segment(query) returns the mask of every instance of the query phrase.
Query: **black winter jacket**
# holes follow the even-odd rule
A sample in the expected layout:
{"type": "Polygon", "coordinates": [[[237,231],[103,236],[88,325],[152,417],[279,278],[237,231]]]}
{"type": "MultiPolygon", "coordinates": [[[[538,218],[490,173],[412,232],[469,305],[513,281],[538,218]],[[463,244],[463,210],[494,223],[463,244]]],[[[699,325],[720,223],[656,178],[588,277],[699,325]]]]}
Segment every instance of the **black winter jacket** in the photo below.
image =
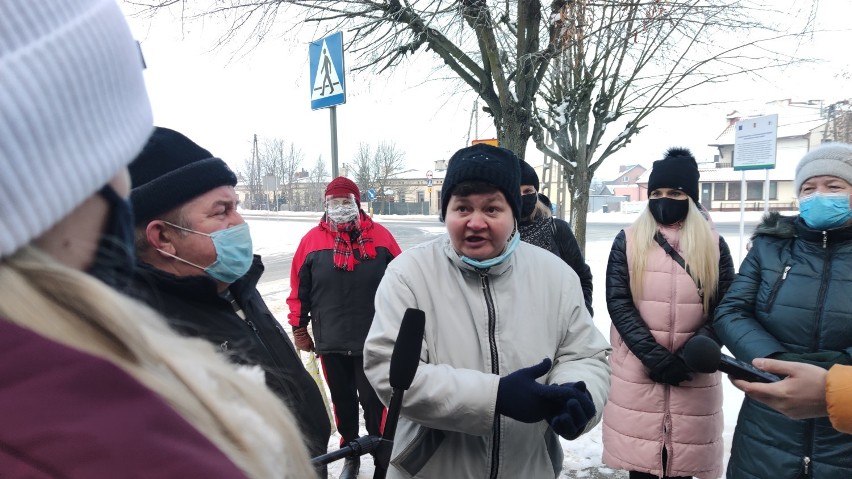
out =
{"type": "MultiPolygon", "coordinates": [[[[782,217],[776,213],[766,217],[756,230],[752,246],[723,302],[717,307],[714,329],[723,342],[737,358],[747,362],[779,352],[852,351],[852,226],[825,231],[812,230],[798,217],[782,217]]],[[[852,477],[852,436],[833,429],[827,418],[800,421],[791,419],[747,397],[741,408],[733,440],[727,477],[740,478],[797,478],[802,477],[825,478],[852,477]]]]}
{"type": "MultiPolygon", "coordinates": [[[[647,325],[641,317],[632,300],[632,294],[629,288],[629,265],[627,264],[625,231],[621,230],[614,240],[607,267],[606,278],[607,304],[613,323],[630,351],[648,368],[652,369],[666,359],[672,352],[656,342],[647,325]]],[[[710,323],[714,315],[714,309],[728,289],[734,277],[733,264],[729,248],[724,239],[720,235],[719,240],[720,261],[719,280],[716,297],[711,300],[707,325],[698,331],[695,335],[705,335],[717,340],[710,323]]]]}
{"type": "Polygon", "coordinates": [[[317,385],[305,369],[289,338],[267,307],[256,287],[264,269],[261,259],[256,254],[251,268],[245,276],[230,286],[229,290],[246,315],[245,321],[238,316],[229,302],[218,294],[216,282],[207,276],[178,277],[143,263],[138,264],[133,286],[133,293],[165,316],[173,328],[184,335],[204,338],[226,353],[234,363],[259,366],[265,370],[267,385],[289,408],[298,422],[310,454],[314,456],[326,453],[331,431],[329,419],[317,385]]]}
{"type": "MultiPolygon", "coordinates": [[[[593,316],[592,298],[593,290],[593,279],[590,267],[586,263],[569,223],[559,218],[552,217],[536,220],[549,223],[550,227],[545,229],[552,234],[552,241],[548,249],[559,257],[574,270],[579,277],[585,304],[589,313],[593,316]]],[[[531,223],[522,223],[521,227],[522,240],[536,245],[536,242],[525,237],[524,226],[531,223]]]]}

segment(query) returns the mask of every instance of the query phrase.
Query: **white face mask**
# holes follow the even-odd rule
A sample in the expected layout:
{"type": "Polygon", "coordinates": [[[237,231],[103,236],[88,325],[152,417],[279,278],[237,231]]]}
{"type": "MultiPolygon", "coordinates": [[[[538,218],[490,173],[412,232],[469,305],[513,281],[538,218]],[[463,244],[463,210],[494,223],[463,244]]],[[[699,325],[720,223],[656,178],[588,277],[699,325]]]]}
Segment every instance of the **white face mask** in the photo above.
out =
{"type": "Polygon", "coordinates": [[[337,225],[354,221],[359,217],[359,211],[357,205],[353,204],[351,205],[345,205],[329,206],[327,211],[328,219],[337,225]]]}

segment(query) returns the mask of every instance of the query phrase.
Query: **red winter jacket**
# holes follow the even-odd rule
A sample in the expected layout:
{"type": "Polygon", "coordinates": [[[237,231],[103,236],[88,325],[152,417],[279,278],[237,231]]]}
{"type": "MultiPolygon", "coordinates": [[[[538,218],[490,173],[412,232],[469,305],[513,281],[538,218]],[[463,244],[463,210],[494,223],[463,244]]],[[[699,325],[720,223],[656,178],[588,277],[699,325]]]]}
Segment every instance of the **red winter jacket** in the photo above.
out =
{"type": "Polygon", "coordinates": [[[290,310],[289,323],[295,327],[312,323],[315,347],[318,354],[335,353],[360,356],[375,313],[374,302],[376,291],[390,261],[401,253],[401,249],[389,231],[361,212],[361,232],[372,237],[377,257],[363,261],[357,239],[351,241],[354,258],[354,271],[348,271],[334,267],[335,234],[324,225],[325,218],[321,219],[321,224],[310,230],[302,239],[294,256],[291,269],[291,291],[287,301],[290,310]]]}
{"type": "Polygon", "coordinates": [[[246,477],[224,454],[157,395],[112,363],[60,344],[0,318],[0,477],[7,478],[186,478],[241,478],[246,477]]]}

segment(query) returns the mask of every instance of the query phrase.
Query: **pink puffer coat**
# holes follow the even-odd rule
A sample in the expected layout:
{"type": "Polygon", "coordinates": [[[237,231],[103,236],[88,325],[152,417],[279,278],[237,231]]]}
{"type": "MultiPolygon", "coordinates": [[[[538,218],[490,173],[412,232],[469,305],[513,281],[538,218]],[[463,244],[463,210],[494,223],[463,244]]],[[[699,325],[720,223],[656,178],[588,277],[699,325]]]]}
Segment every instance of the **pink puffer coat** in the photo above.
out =
{"type": "MultiPolygon", "coordinates": [[[[612,354],[610,361],[612,369],[611,388],[603,419],[603,461],[610,467],[670,476],[694,476],[704,479],[722,476],[723,442],[722,388],[719,374],[693,374],[693,379],[676,386],[656,383],[649,378],[647,369],[629,349],[613,325],[611,329],[612,354]],[[662,448],[668,451],[666,472],[662,470],[662,448]]],[[[695,282],[659,245],[654,244],[648,254],[641,298],[633,297],[633,304],[650,330],[657,343],[672,351],[678,351],[707,320],[695,282]]],[[[661,231],[671,245],[684,257],[678,246],[679,230],[673,227],[662,227],[661,231]]],[[[626,247],[627,270],[632,277],[630,248],[626,247]]],[[[633,231],[627,228],[625,246],[633,242],[633,231]]]]}

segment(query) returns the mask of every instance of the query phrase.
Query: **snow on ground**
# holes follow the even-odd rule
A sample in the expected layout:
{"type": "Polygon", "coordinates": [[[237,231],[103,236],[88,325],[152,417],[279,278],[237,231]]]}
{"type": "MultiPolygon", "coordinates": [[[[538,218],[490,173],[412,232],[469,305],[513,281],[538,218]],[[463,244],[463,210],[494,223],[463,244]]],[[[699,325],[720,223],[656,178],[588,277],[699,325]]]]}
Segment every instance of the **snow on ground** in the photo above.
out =
{"type": "MultiPolygon", "coordinates": [[[[316,213],[258,213],[264,216],[279,217],[282,221],[262,221],[252,220],[253,212],[248,212],[247,216],[251,228],[255,252],[264,256],[294,253],[302,236],[315,224],[320,215],[316,213]]],[[[601,428],[599,424],[593,430],[574,441],[562,440],[565,459],[561,478],[621,478],[627,475],[606,468],[601,462],[601,428]]],[[[606,265],[611,244],[611,240],[589,242],[586,247],[586,257],[594,278],[594,296],[595,324],[605,337],[609,338],[610,323],[604,298],[606,265]]],[[[739,407],[744,395],[727,380],[723,378],[724,396],[723,408],[725,420],[724,437],[726,446],[725,459],[726,464],[739,407]]],[[[259,288],[271,309],[281,322],[286,322],[287,311],[286,298],[290,291],[286,279],[271,285],[262,283],[259,288]]],[[[629,224],[636,218],[637,214],[605,213],[591,213],[588,222],[629,224]]],[[[719,223],[738,223],[739,213],[712,213],[713,220],[719,223]]],[[[373,470],[371,457],[364,457],[359,478],[372,477],[373,470]]],[[[442,226],[424,228],[424,241],[444,231],[442,226]]],[[[407,217],[393,216],[393,221],[434,219],[434,216],[415,216],[407,217]]],[[[756,222],[762,216],[762,212],[747,212],[745,221],[756,222]]],[[[342,465],[342,460],[330,465],[331,476],[336,477],[342,465]]],[[[330,448],[336,448],[340,437],[335,433],[329,444],[330,448]]],[[[726,237],[732,248],[736,248],[738,237],[726,237]]],[[[388,218],[376,214],[375,219],[380,222],[388,218]]]]}

